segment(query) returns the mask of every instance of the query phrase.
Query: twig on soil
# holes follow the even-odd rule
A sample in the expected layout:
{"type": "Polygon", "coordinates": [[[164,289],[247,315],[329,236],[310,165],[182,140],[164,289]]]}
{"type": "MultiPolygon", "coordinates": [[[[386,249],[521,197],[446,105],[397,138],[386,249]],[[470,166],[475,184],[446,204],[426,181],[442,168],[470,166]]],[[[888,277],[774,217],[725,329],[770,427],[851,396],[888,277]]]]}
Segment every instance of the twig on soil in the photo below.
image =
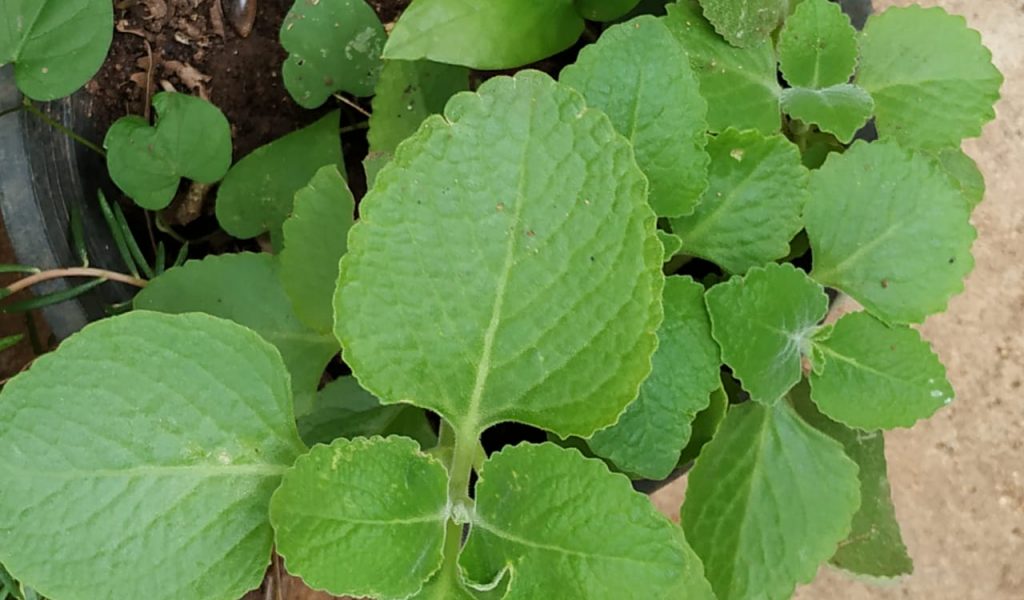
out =
{"type": "Polygon", "coordinates": [[[370,112],[365,109],[354,101],[350,99],[345,97],[339,93],[335,93],[334,96],[336,99],[357,111],[368,118],[372,116],[370,112]]]}
{"type": "Polygon", "coordinates": [[[142,288],[149,284],[146,280],[129,275],[97,268],[79,267],[55,269],[40,272],[16,281],[0,291],[4,297],[12,295],[42,282],[60,278],[75,277],[100,278],[109,281],[114,281],[142,288]]]}

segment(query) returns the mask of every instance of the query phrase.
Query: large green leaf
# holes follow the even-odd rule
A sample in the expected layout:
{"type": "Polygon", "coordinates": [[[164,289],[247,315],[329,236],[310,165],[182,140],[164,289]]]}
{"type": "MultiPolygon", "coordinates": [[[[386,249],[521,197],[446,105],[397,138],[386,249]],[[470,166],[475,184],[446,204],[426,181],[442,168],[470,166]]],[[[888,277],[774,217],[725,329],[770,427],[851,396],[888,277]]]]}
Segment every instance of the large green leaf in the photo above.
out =
{"type": "Polygon", "coordinates": [[[865,312],[844,315],[827,333],[814,340],[814,370],[810,376],[813,400],[827,416],[848,426],[866,430],[912,426],[917,420],[929,417],[940,408],[952,402],[954,393],[941,362],[917,331],[906,326],[887,326],[865,312]]]}
{"type": "Polygon", "coordinates": [[[608,113],[617,130],[632,142],[638,163],[650,182],[649,200],[658,216],[679,216],[692,212],[707,184],[708,157],[706,152],[707,104],[702,96],[684,50],[662,21],[651,16],[642,16],[607,29],[597,43],[582,49],[576,63],[561,71],[560,80],[582,93],[588,105],[608,113]]]}
{"type": "Polygon", "coordinates": [[[736,48],[721,38],[704,18],[695,0],[680,0],[669,5],[665,22],[685,48],[700,84],[702,94],[708,103],[708,123],[711,131],[722,131],[730,127],[756,129],[767,134],[778,132],[781,126],[779,107],[780,86],[778,82],[774,50],[769,40],[748,48],[736,48]]]}
{"type": "Polygon", "coordinates": [[[721,347],[723,359],[755,401],[773,404],[801,379],[801,356],[809,353],[811,338],[828,309],[828,299],[823,289],[802,271],[789,264],[771,264],[763,268],[752,269],[743,277],[736,277],[709,290],[706,296],[714,337],[721,347]]]}
{"type": "Polygon", "coordinates": [[[484,464],[476,489],[477,502],[469,537],[459,561],[474,581],[491,581],[509,567],[513,583],[504,600],[532,600],[538,598],[577,598],[619,600],[623,598],[669,598],[710,599],[714,597],[702,572],[701,565],[679,530],[657,512],[647,498],[633,491],[626,477],[611,474],[601,461],[583,458],[578,452],[548,443],[539,445],[524,444],[497,452],[484,464]]]}
{"type": "Polygon", "coordinates": [[[958,190],[926,156],[911,153],[891,143],[857,143],[845,154],[832,154],[822,168],[811,173],[811,195],[804,212],[804,220],[813,253],[814,266],[812,276],[823,284],[846,292],[878,317],[890,322],[920,322],[928,315],[944,310],[950,297],[962,290],[964,277],[974,266],[970,248],[977,234],[969,222],[969,208],[958,190]]]}
{"type": "Polygon", "coordinates": [[[163,92],[154,96],[152,103],[157,115],[156,123],[152,128],[144,118],[130,115],[119,119],[108,129],[104,142],[107,153],[107,165],[112,181],[141,207],[151,210],[160,210],[169,205],[177,193],[181,178],[186,178],[200,183],[212,184],[224,177],[231,165],[232,148],[230,124],[218,108],[206,100],[184,94],[163,92]]]}
{"type": "Polygon", "coordinates": [[[42,101],[48,101],[69,95],[87,82],[100,68],[108,52],[113,37],[113,8],[109,0],[4,0],[0,6],[0,65],[13,62],[17,86],[28,97],[42,101]]]}
{"type": "Polygon", "coordinates": [[[765,136],[755,131],[738,131],[730,129],[710,139],[707,150],[711,157],[708,188],[693,215],[671,220],[673,232],[683,240],[683,252],[710,260],[729,272],[742,274],[751,268],[789,255],[791,241],[801,229],[801,212],[807,197],[808,171],[802,164],[799,150],[782,135],[765,136]]]}
{"type": "Polygon", "coordinates": [[[954,184],[961,192],[965,200],[972,209],[978,205],[983,200],[986,188],[984,177],[974,160],[959,148],[945,148],[931,154],[933,158],[954,184]]]}
{"type": "Polygon", "coordinates": [[[704,15],[720,35],[736,47],[749,47],[771,42],[768,35],[774,31],[788,13],[789,0],[700,0],[704,15]]]}
{"type": "Polygon", "coordinates": [[[329,446],[316,445],[310,453],[299,458],[286,474],[271,501],[270,517],[274,527],[277,551],[284,557],[287,568],[311,586],[338,595],[372,596],[381,600],[404,599],[419,591],[428,578],[441,566],[445,529],[449,511],[447,494],[448,474],[443,464],[421,452],[414,441],[400,437],[337,440],[329,446]]]}
{"type": "Polygon", "coordinates": [[[672,277],[667,279],[664,294],[665,319],[658,332],[659,346],[653,358],[653,371],[642,385],[638,399],[632,403],[614,426],[598,431],[588,442],[591,449],[598,455],[609,459],[624,471],[654,480],[665,479],[676,466],[682,450],[689,442],[692,422],[697,414],[708,406],[711,392],[720,386],[719,372],[720,368],[719,348],[711,334],[711,326],[704,303],[704,287],[687,277],[672,277]]]}
{"type": "Polygon", "coordinates": [[[393,153],[399,143],[414,133],[425,118],[433,114],[440,114],[451,95],[469,88],[469,70],[463,67],[444,64],[424,60],[416,61],[392,60],[385,63],[375,90],[367,135],[371,152],[393,153]]]}
{"type": "Polygon", "coordinates": [[[381,54],[388,37],[374,10],[362,0],[295,1],[281,26],[280,37],[281,45],[289,54],[282,67],[282,80],[293,99],[304,108],[318,108],[334,93],[342,90],[358,96],[372,96],[382,65],[381,54]]]}
{"type": "Polygon", "coordinates": [[[596,21],[613,21],[626,15],[635,7],[639,4],[640,0],[574,0],[576,8],[583,17],[589,20],[596,21]]]}
{"type": "Polygon", "coordinates": [[[267,506],[284,470],[305,450],[295,430],[287,374],[277,351],[253,333],[230,322],[199,314],[175,316],[137,312],[91,324],[5,386],[0,400],[0,558],[12,574],[45,595],[63,600],[117,598],[234,600],[261,581],[270,557],[272,534],[267,518],[267,506]]]}
{"type": "Polygon", "coordinates": [[[292,211],[294,198],[297,191],[306,186],[321,167],[334,164],[344,175],[344,167],[338,130],[338,111],[333,111],[309,126],[280,138],[255,150],[232,167],[218,189],[216,205],[216,216],[221,227],[236,238],[251,238],[268,231],[277,236],[283,223],[292,211]]]}
{"type": "Polygon", "coordinates": [[[808,425],[783,401],[770,408],[752,401],[732,407],[715,437],[705,448],[688,478],[687,494],[681,513],[683,530],[704,564],[706,573],[719,600],[758,598],[769,600],[790,598],[797,583],[810,582],[821,563],[834,554],[838,543],[846,537],[860,498],[857,466],[844,453],[840,444],[808,425]]]}
{"type": "Polygon", "coordinates": [[[403,14],[395,26],[384,50],[384,57],[390,59],[416,60],[423,59],[481,69],[508,69],[522,66],[550,56],[571,46],[584,30],[584,21],[575,8],[572,0],[490,0],[483,2],[476,0],[417,0],[403,14]]]}
{"type": "Polygon", "coordinates": [[[958,146],[963,138],[980,136],[982,125],[995,117],[993,105],[999,97],[1003,76],[992,64],[990,51],[983,45],[978,32],[968,28],[964,17],[947,14],[942,8],[891,8],[868,19],[861,40],[861,58],[856,83],[870,92],[876,103],[876,121],[880,137],[897,141],[907,147],[933,148],[958,146]]]}
{"type": "Polygon", "coordinates": [[[207,257],[202,260],[188,261],[184,266],[171,269],[150,282],[149,286],[136,295],[134,302],[135,308],[170,313],[202,312],[231,320],[254,330],[279,350],[289,370],[298,414],[307,413],[326,364],[339,350],[337,343],[329,333],[318,333],[307,328],[299,321],[279,280],[278,267],[273,257],[266,254],[241,253],[207,257]]]}
{"type": "Polygon", "coordinates": [[[860,87],[850,84],[841,84],[821,89],[815,89],[794,87],[784,90],[781,97],[781,108],[786,114],[805,123],[818,126],[822,131],[834,134],[839,141],[845,144],[850,142],[858,130],[866,124],[874,110],[874,103],[870,95],[860,87]]]}
{"type": "Polygon", "coordinates": [[[655,216],[646,202],[646,181],[633,159],[630,147],[601,112],[586,109],[580,94],[540,73],[526,70],[515,77],[492,78],[475,94],[457,94],[445,109],[445,117],[430,117],[379,174],[375,186],[361,204],[361,220],[351,230],[335,303],[336,329],[348,363],[365,387],[386,403],[400,401],[435,410],[466,435],[502,421],[517,421],[543,427],[561,435],[588,435],[616,419],[647,377],[661,319],[662,247],[655,233],[655,216]]]}
{"type": "Polygon", "coordinates": [[[817,89],[848,83],[857,65],[858,51],[857,34],[849,19],[843,12],[839,4],[825,0],[803,0],[787,20],[779,35],[778,46],[780,71],[791,86],[817,89]]]}

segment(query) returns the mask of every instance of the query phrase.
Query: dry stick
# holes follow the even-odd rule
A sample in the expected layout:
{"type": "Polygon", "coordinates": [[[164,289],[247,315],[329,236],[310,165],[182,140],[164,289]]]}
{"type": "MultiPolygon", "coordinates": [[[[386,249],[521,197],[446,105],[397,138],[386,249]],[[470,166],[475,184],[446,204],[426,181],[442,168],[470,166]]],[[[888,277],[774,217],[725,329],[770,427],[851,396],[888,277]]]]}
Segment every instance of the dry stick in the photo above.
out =
{"type": "Polygon", "coordinates": [[[148,281],[124,274],[96,268],[82,267],[74,267],[72,268],[56,269],[44,271],[16,281],[6,287],[7,295],[11,295],[45,281],[69,277],[78,277],[99,278],[109,281],[114,281],[142,288],[148,285],[148,281]]]}
{"type": "Polygon", "coordinates": [[[371,113],[359,105],[354,101],[347,98],[339,93],[335,93],[334,97],[343,103],[354,109],[360,113],[368,118],[372,117],[371,113]]]}

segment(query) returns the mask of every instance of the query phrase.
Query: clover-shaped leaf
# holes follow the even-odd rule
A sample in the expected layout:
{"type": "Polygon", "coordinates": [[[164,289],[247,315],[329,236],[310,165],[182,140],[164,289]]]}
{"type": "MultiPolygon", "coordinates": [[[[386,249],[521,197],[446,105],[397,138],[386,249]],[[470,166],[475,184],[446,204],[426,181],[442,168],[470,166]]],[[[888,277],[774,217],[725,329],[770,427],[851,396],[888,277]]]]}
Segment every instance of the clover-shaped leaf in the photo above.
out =
{"type": "Polygon", "coordinates": [[[822,131],[834,134],[840,142],[849,143],[859,129],[865,125],[873,113],[874,103],[870,95],[860,87],[850,84],[841,84],[830,87],[817,89],[795,87],[784,90],[781,97],[781,107],[786,114],[807,124],[817,125],[822,131]]]}
{"type": "Polygon", "coordinates": [[[857,34],[849,19],[843,12],[839,4],[825,0],[803,0],[787,20],[779,35],[778,46],[780,71],[792,87],[821,88],[847,83],[854,72],[858,55],[857,34]]]}

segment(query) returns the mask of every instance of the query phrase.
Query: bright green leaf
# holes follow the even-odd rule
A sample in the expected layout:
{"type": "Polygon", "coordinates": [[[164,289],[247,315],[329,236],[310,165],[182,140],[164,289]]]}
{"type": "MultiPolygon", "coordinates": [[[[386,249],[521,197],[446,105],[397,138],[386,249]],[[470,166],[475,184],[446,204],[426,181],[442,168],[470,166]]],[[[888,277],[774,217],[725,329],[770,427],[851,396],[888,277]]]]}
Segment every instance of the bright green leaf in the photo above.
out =
{"type": "Polygon", "coordinates": [[[846,292],[878,317],[889,322],[921,322],[927,315],[942,311],[951,297],[963,289],[963,279],[974,265],[970,250],[977,233],[969,222],[969,209],[959,191],[926,156],[911,153],[891,143],[856,143],[847,153],[831,155],[822,168],[811,173],[811,196],[804,210],[804,221],[813,252],[814,266],[811,276],[823,284],[846,292]]]}
{"type": "Polygon", "coordinates": [[[400,437],[337,440],[329,446],[319,445],[294,463],[271,500],[270,517],[274,527],[277,551],[284,557],[288,571],[301,577],[308,585],[338,595],[370,596],[384,600],[407,598],[419,591],[428,578],[441,566],[446,523],[448,519],[447,471],[440,462],[422,453],[414,441],[400,437]]]}
{"type": "Polygon", "coordinates": [[[678,253],[682,248],[683,243],[681,238],[675,234],[669,233],[659,229],[657,234],[663,245],[665,250],[664,255],[664,259],[666,262],[678,253]]]}
{"type": "Polygon", "coordinates": [[[405,10],[393,29],[383,53],[386,59],[416,60],[423,59],[487,70],[516,68],[545,58],[568,48],[577,40],[584,28],[584,22],[574,7],[573,0],[490,0],[483,2],[476,0],[418,0],[405,10]]]}
{"type": "Polygon", "coordinates": [[[424,60],[416,61],[392,60],[385,63],[377,84],[372,105],[372,115],[369,120],[370,127],[367,134],[371,152],[382,152],[393,153],[399,143],[414,133],[425,118],[442,112],[445,104],[453,94],[469,89],[469,70],[463,67],[432,62],[424,60]]]}
{"type": "Polygon", "coordinates": [[[647,498],[633,491],[627,477],[611,474],[601,461],[583,458],[577,451],[547,444],[510,446],[491,456],[484,466],[476,487],[476,505],[469,536],[460,561],[474,581],[491,581],[506,568],[512,568],[512,586],[504,600],[533,600],[539,598],[577,598],[619,600],[623,598],[666,598],[709,599],[714,598],[702,573],[701,565],[679,530],[657,512],[647,498]]]}
{"type": "Polygon", "coordinates": [[[848,83],[855,70],[858,54],[857,34],[848,17],[842,10],[839,4],[825,0],[804,0],[787,20],[779,35],[778,47],[780,70],[790,86],[817,89],[848,83]]]}
{"type": "Polygon", "coordinates": [[[783,91],[781,98],[781,109],[791,117],[806,123],[818,126],[822,131],[834,134],[839,141],[845,144],[850,142],[858,130],[868,122],[874,110],[874,103],[870,95],[860,87],[850,84],[841,84],[821,89],[789,88],[783,91]]]}
{"type": "Polygon", "coordinates": [[[787,403],[781,402],[772,407],[749,402],[732,407],[714,439],[706,446],[688,478],[687,495],[681,511],[682,526],[696,553],[702,558],[707,576],[719,600],[758,598],[773,600],[790,598],[797,584],[811,581],[821,563],[834,554],[838,543],[846,537],[860,498],[857,466],[844,453],[841,445],[801,420],[787,403]]]}
{"type": "Polygon", "coordinates": [[[659,346],[653,357],[653,371],[642,385],[638,399],[632,403],[614,426],[599,431],[587,442],[595,453],[610,460],[623,471],[654,480],[661,480],[668,476],[677,465],[681,451],[689,442],[692,422],[697,414],[709,405],[711,392],[720,386],[719,372],[721,363],[718,346],[711,335],[711,326],[704,303],[704,287],[687,277],[672,277],[667,279],[664,294],[665,319],[658,332],[659,346]]]}
{"type": "Polygon", "coordinates": [[[780,131],[779,96],[782,92],[777,79],[776,61],[773,47],[769,41],[747,48],[735,48],[718,35],[704,18],[695,0],[681,0],[668,6],[668,13],[665,22],[685,48],[698,79],[703,97],[707,100],[709,129],[718,133],[732,127],[743,129],[756,129],[767,135],[780,131]]]}
{"type": "Polygon", "coordinates": [[[691,213],[707,185],[708,156],[706,152],[707,104],[702,96],[684,50],[662,21],[651,16],[642,16],[627,22],[613,26],[604,32],[599,40],[581,51],[576,62],[562,70],[560,80],[582,93],[588,106],[600,109],[610,117],[617,130],[628,138],[633,145],[637,161],[650,183],[649,202],[659,216],[678,216],[691,213]]]}
{"type": "Polygon", "coordinates": [[[706,408],[696,415],[691,425],[692,431],[689,442],[680,455],[678,464],[683,465],[698,458],[705,445],[712,440],[727,413],[729,405],[729,398],[723,387],[721,386],[710,395],[710,403],[706,408]]]}
{"type": "Polygon", "coordinates": [[[788,0],[700,0],[704,15],[718,33],[734,46],[743,48],[755,46],[765,43],[770,43],[769,36],[788,14],[788,0]]]}
{"type": "Polygon", "coordinates": [[[628,14],[633,8],[639,4],[640,0],[574,0],[577,11],[586,19],[594,21],[605,22],[616,20],[628,14]]]}
{"type": "Polygon", "coordinates": [[[338,265],[347,248],[347,234],[354,221],[354,200],[344,179],[333,164],[319,169],[306,187],[296,192],[293,212],[283,224],[284,247],[280,254],[280,277],[285,290],[290,298],[296,315],[310,329],[327,334],[332,332],[334,318],[332,301],[338,278],[338,265]]]}
{"type": "Polygon", "coordinates": [[[108,130],[104,142],[107,153],[107,165],[111,177],[120,189],[140,206],[150,210],[159,210],[167,207],[176,195],[182,177],[204,184],[212,184],[224,177],[231,165],[232,146],[230,125],[221,111],[208,101],[184,94],[163,92],[154,96],[152,103],[157,115],[156,124],[151,128],[145,119],[137,116],[129,116],[118,119],[108,130]]]}
{"type": "Polygon", "coordinates": [[[0,29],[0,64],[15,63],[14,72],[18,88],[27,96],[35,100],[48,101],[70,95],[84,84],[99,70],[107,55],[113,37],[113,8],[109,0],[4,0],[0,5],[0,21],[4,24],[0,29]]]}
{"type": "Polygon", "coordinates": [[[173,600],[184,598],[232,600],[260,584],[270,557],[272,538],[266,509],[285,469],[305,450],[295,430],[287,374],[277,351],[253,333],[233,323],[199,314],[174,316],[137,312],[96,322],[61,344],[55,352],[40,357],[30,370],[8,383],[0,396],[0,477],[5,482],[0,498],[0,557],[12,574],[51,598],[90,600],[98,597],[173,600]]]}
{"type": "Polygon", "coordinates": [[[216,216],[222,228],[236,238],[253,238],[267,231],[277,234],[283,222],[292,211],[295,193],[307,185],[321,167],[334,164],[344,175],[344,167],[338,130],[338,112],[334,111],[307,127],[284,136],[255,150],[233,166],[219,188],[216,203],[216,216]]]}
{"type": "Polygon", "coordinates": [[[408,600],[504,600],[511,583],[507,571],[501,572],[496,581],[483,584],[477,584],[465,580],[460,569],[457,575],[443,568],[431,580],[427,582],[418,594],[413,596],[408,600]]]}
{"type": "Polygon", "coordinates": [[[955,186],[959,188],[965,200],[972,209],[978,205],[983,200],[985,192],[985,179],[974,160],[959,148],[945,148],[930,154],[940,167],[948,176],[955,186]]]}
{"type": "Polygon", "coordinates": [[[282,66],[282,78],[286,88],[297,103],[306,108],[318,108],[335,92],[342,91],[358,96],[372,96],[382,65],[381,55],[387,36],[374,10],[363,0],[295,1],[284,21],[280,33],[281,46],[290,54],[282,66]]]}
{"type": "Polygon", "coordinates": [[[372,190],[376,182],[377,175],[382,168],[391,161],[392,154],[388,152],[371,152],[362,161],[367,184],[367,191],[372,190]]]}
{"type": "Polygon", "coordinates": [[[993,106],[999,97],[1003,76],[991,63],[991,52],[983,45],[978,32],[968,28],[964,17],[950,15],[940,8],[909,7],[893,8],[869,18],[861,39],[861,58],[856,83],[867,90],[875,99],[878,131],[882,139],[892,139],[907,147],[935,148],[958,146],[963,138],[981,135],[981,126],[995,117],[993,106]]]}
{"type": "Polygon", "coordinates": [[[753,267],[788,255],[790,242],[802,227],[800,215],[807,197],[808,170],[801,164],[800,151],[782,135],[765,136],[755,131],[738,131],[730,129],[711,139],[707,148],[711,158],[708,188],[693,215],[671,220],[673,232],[683,240],[683,252],[711,260],[730,273],[742,273],[753,267]]]}
{"type": "Polygon", "coordinates": [[[445,117],[430,117],[379,174],[375,186],[361,203],[361,220],[351,230],[335,302],[336,330],[348,363],[363,385],[385,403],[406,402],[437,411],[466,435],[502,421],[519,421],[548,429],[562,436],[587,434],[616,420],[648,374],[660,322],[663,249],[655,233],[655,216],[646,202],[646,183],[629,146],[600,111],[587,110],[579,93],[533,70],[510,77],[492,78],[474,94],[459,94],[446,106],[445,117]]]}
{"type": "Polygon", "coordinates": [[[811,337],[828,310],[828,299],[822,287],[793,265],[785,263],[752,269],[743,277],[735,277],[710,289],[706,296],[714,337],[721,347],[723,360],[730,367],[754,400],[767,404],[774,403],[801,379],[801,357],[809,351],[811,337]]]}

